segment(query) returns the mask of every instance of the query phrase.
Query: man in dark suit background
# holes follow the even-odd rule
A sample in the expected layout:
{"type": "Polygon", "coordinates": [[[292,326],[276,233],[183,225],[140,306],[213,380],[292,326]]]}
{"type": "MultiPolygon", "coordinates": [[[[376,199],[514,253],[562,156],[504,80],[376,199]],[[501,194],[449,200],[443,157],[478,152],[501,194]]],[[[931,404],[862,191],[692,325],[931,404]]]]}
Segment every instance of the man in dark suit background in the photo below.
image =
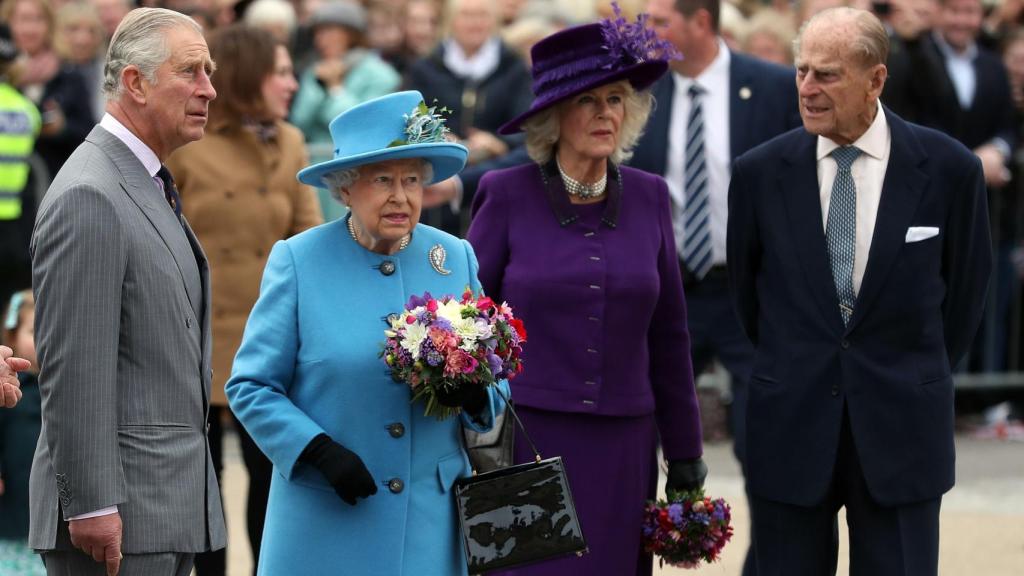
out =
{"type": "Polygon", "coordinates": [[[838,551],[837,511],[845,506],[850,529],[851,575],[937,574],[940,497],[954,485],[953,391],[950,367],[964,354],[978,325],[992,262],[982,164],[968,149],[943,134],[905,122],[877,102],[886,80],[887,35],[877,18],[864,11],[837,7],[814,16],[801,32],[796,63],[803,126],[750,151],[735,162],[729,200],[728,265],[740,318],[756,349],[747,415],[747,467],[759,574],[792,576],[834,574],[838,551]]]}
{"type": "MultiPolygon", "coordinates": [[[[974,152],[981,160],[990,200],[994,238],[1001,246],[1004,260],[1014,245],[1014,234],[1018,227],[1016,220],[1016,188],[1007,186],[1011,172],[1008,167],[1017,140],[1011,91],[1007,73],[999,55],[979,44],[985,12],[981,0],[940,0],[929,30],[914,34],[915,30],[904,31],[903,50],[891,55],[889,65],[893,82],[888,82],[881,101],[907,120],[940,130],[958,140],[974,152]],[[897,76],[892,66],[900,67],[905,72],[897,76]]],[[[990,371],[1005,368],[1006,356],[1005,338],[1007,327],[1005,320],[1010,296],[1009,277],[1004,273],[1002,282],[991,285],[988,308],[979,338],[972,348],[967,369],[990,371]]]]}
{"type": "MultiPolygon", "coordinates": [[[[695,272],[693,263],[680,262],[686,293],[694,375],[701,374],[717,356],[731,375],[733,399],[730,414],[735,453],[741,464],[744,460],[743,414],[753,350],[732,309],[725,266],[726,246],[727,193],[733,159],[753,147],[800,124],[793,70],[728,50],[719,33],[720,0],[649,0],[646,7],[658,36],[672,43],[684,58],[672,62],[672,73],[661,78],[651,89],[656,101],[644,135],[634,150],[631,166],[666,177],[673,201],[673,220],[679,256],[684,259],[685,220],[700,217],[693,203],[706,205],[708,242],[696,257],[706,256],[705,269],[695,272]],[[695,107],[689,92],[691,86],[699,86],[701,115],[693,124],[707,127],[702,131],[689,124],[695,107]],[[705,182],[692,202],[687,200],[687,181],[705,182]],[[686,161],[702,148],[703,168],[696,168],[686,161]],[[687,148],[688,135],[698,135],[687,148]]],[[[748,557],[744,570],[745,576],[753,575],[753,561],[748,557]]]]}

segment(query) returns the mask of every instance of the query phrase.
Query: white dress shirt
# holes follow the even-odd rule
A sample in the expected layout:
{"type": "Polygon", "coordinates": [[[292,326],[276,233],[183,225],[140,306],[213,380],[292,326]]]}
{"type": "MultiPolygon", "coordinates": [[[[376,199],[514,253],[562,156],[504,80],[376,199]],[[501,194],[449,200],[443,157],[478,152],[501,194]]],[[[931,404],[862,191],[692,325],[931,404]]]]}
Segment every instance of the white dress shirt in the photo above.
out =
{"type": "MultiPolygon", "coordinates": [[[[719,51],[712,63],[696,78],[687,78],[673,71],[674,93],[671,108],[666,170],[665,177],[673,203],[677,206],[685,206],[684,189],[685,177],[684,168],[687,121],[691,108],[691,101],[688,91],[695,82],[705,91],[700,98],[705,129],[703,133],[710,208],[710,218],[713,264],[724,264],[726,259],[726,231],[728,208],[728,190],[731,174],[731,154],[729,105],[731,100],[729,75],[731,55],[724,41],[718,39],[719,51]]],[[[682,225],[677,220],[682,217],[682,209],[674,209],[675,230],[683,230],[682,225]]],[[[682,241],[680,237],[677,241],[677,250],[682,241]]]]}
{"type": "MultiPolygon", "coordinates": [[[[866,267],[891,148],[891,134],[882,106],[878,103],[876,116],[867,131],[852,144],[862,152],[852,164],[851,171],[856,190],[856,240],[853,279],[854,292],[858,294],[866,267]]],[[[820,135],[817,140],[817,168],[823,227],[827,226],[827,220],[832,188],[838,170],[836,161],[829,154],[841,145],[820,135]]]]}
{"type": "MultiPolygon", "coordinates": [[[[161,165],[160,161],[154,152],[126,127],[110,114],[105,114],[101,120],[99,125],[123,142],[141,162],[151,177],[155,177],[161,165]]],[[[70,517],[66,517],[65,520],[79,520],[117,513],[118,509],[116,505],[94,511],[70,517]]]]}
{"type": "Polygon", "coordinates": [[[933,38],[943,57],[945,66],[955,90],[960,105],[963,110],[971,109],[976,91],[977,80],[974,62],[978,54],[978,46],[974,43],[970,44],[963,52],[959,52],[944,39],[939,32],[933,32],[933,38]]]}

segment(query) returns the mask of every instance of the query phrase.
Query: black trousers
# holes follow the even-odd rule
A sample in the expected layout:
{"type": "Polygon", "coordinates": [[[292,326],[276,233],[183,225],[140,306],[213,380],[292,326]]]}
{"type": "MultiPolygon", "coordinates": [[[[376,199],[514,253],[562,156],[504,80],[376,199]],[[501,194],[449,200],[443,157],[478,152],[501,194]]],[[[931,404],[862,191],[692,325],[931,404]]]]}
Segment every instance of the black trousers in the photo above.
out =
{"type": "MultiPolygon", "coordinates": [[[[253,575],[257,573],[260,548],[269,493],[272,470],[272,465],[268,458],[263,454],[238,420],[232,416],[240,443],[243,460],[249,476],[249,486],[247,498],[246,516],[247,532],[249,538],[253,561],[253,575]]],[[[223,434],[222,415],[230,410],[225,407],[211,407],[209,438],[212,457],[218,481],[221,482],[223,466],[223,434]]],[[[226,548],[218,551],[210,552],[196,555],[195,564],[197,576],[224,576],[226,572],[226,548]]]]}
{"type": "Polygon", "coordinates": [[[850,576],[936,576],[938,571],[939,515],[941,497],[916,503],[889,507],[880,505],[870,496],[850,430],[848,418],[844,416],[836,465],[831,486],[823,502],[813,507],[802,507],[771,501],[754,495],[751,500],[751,508],[758,573],[762,576],[822,576],[836,574],[839,537],[837,512],[845,506],[849,532],[850,554],[850,576]]]}

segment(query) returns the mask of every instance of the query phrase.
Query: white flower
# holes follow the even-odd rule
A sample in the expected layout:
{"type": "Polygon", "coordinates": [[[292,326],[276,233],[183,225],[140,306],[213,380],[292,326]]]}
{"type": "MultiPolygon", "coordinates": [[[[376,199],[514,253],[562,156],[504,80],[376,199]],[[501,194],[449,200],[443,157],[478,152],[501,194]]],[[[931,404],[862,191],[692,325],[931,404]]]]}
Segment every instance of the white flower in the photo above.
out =
{"type": "Polygon", "coordinates": [[[451,323],[454,330],[461,340],[459,347],[463,350],[468,352],[474,350],[477,345],[478,330],[474,318],[465,318],[451,323]]]}
{"type": "Polygon", "coordinates": [[[403,349],[409,352],[414,360],[418,360],[420,356],[420,352],[421,344],[427,336],[427,331],[425,326],[417,322],[415,323],[406,325],[404,337],[400,343],[403,349]]]}
{"type": "Polygon", "coordinates": [[[449,300],[449,301],[439,305],[436,313],[438,317],[443,318],[449,322],[454,326],[463,320],[461,310],[462,312],[462,305],[458,302],[454,300],[449,300]]]}

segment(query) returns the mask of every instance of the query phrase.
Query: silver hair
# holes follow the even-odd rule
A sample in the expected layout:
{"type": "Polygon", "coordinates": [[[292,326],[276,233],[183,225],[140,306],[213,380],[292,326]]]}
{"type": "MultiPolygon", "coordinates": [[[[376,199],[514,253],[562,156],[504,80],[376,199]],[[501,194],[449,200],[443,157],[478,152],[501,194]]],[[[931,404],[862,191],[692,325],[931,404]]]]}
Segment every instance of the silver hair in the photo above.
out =
{"type": "Polygon", "coordinates": [[[296,23],[296,15],[295,10],[291,3],[286,0],[256,0],[245,10],[243,21],[245,25],[257,27],[272,25],[283,24],[289,33],[295,29],[296,23]]]}
{"type": "MultiPolygon", "coordinates": [[[[342,189],[346,189],[351,188],[360,177],[360,170],[361,166],[357,166],[327,173],[320,177],[323,185],[330,193],[332,198],[336,201],[347,206],[342,195],[342,189]]],[[[430,162],[423,159],[419,159],[422,164],[422,180],[424,184],[432,182],[433,178],[433,166],[430,162]]]]}
{"type": "Polygon", "coordinates": [[[853,54],[861,63],[868,67],[887,63],[890,45],[889,39],[884,27],[877,17],[866,11],[843,6],[826,9],[809,18],[801,27],[793,43],[793,54],[799,59],[801,43],[805,33],[811,26],[824,21],[837,24],[843,27],[852,27],[854,32],[853,36],[849,44],[849,53],[853,54]]]}
{"type": "Polygon", "coordinates": [[[120,77],[127,66],[136,66],[144,78],[151,83],[156,83],[156,71],[171,55],[166,43],[165,32],[170,29],[178,27],[188,28],[202,35],[202,29],[193,19],[183,14],[162,8],[138,8],[129,12],[120,23],[111,40],[104,68],[103,92],[108,100],[120,98],[123,88],[120,77]]]}
{"type": "MultiPolygon", "coordinates": [[[[636,91],[628,81],[623,80],[614,84],[624,87],[625,93],[625,109],[617,145],[610,158],[613,163],[618,165],[629,160],[632,156],[634,147],[643,133],[645,125],[654,106],[654,99],[649,91],[636,91]]],[[[538,164],[547,164],[551,159],[560,137],[560,119],[563,109],[573,100],[570,98],[564,102],[542,111],[525,121],[523,125],[526,135],[526,144],[528,155],[538,164]]]]}

